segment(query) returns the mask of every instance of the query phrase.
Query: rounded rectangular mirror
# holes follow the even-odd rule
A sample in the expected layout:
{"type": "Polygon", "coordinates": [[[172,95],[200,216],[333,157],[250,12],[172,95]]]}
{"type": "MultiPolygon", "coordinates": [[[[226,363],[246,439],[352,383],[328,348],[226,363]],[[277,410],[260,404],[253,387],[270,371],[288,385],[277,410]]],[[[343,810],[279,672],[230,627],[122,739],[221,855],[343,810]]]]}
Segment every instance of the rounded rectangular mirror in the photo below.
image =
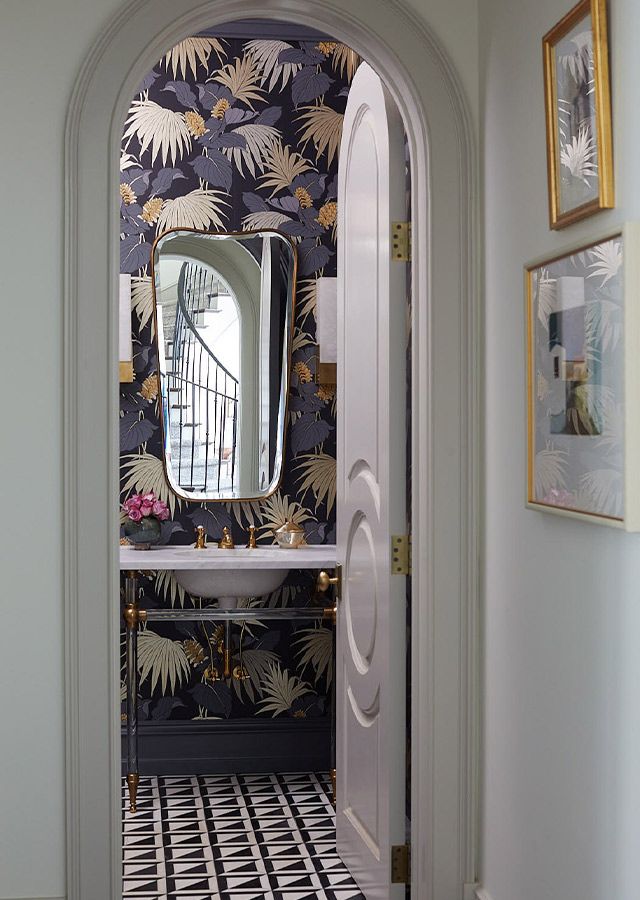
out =
{"type": "Polygon", "coordinates": [[[282,476],[296,276],[296,249],[288,237],[268,230],[229,234],[177,229],[162,234],[153,245],[152,270],[161,395],[161,416],[165,470],[170,487],[181,497],[196,501],[261,499],[276,490],[282,476]]]}

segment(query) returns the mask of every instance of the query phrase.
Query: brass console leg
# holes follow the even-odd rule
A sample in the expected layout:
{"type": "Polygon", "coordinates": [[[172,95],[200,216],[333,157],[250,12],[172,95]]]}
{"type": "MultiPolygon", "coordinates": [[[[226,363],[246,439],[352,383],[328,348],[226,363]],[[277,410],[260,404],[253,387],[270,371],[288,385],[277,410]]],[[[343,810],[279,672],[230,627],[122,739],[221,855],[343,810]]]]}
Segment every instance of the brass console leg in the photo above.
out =
{"type": "Polygon", "coordinates": [[[336,778],[337,774],[335,768],[330,771],[332,790],[332,802],[335,809],[336,806],[336,778]]]}
{"type": "Polygon", "coordinates": [[[137,655],[138,623],[146,621],[146,611],[138,608],[137,601],[138,572],[130,571],[126,577],[126,604],[123,614],[126,625],[126,665],[127,709],[127,780],[130,802],[130,812],[135,814],[137,807],[137,792],[139,780],[138,763],[137,710],[138,666],[137,655]]]}
{"type": "Polygon", "coordinates": [[[139,774],[127,774],[127,780],[130,804],[129,811],[135,814],[137,810],[137,793],[139,781],[139,774]]]}

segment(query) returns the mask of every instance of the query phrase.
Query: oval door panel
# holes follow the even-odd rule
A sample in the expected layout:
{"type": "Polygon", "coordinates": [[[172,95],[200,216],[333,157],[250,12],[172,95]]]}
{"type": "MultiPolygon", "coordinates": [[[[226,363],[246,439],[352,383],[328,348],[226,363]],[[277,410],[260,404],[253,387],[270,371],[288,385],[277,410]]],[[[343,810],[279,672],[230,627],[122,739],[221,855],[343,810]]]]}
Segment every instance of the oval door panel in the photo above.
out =
{"type": "Polygon", "coordinates": [[[346,550],[348,576],[346,582],[343,599],[348,638],[355,666],[360,674],[365,674],[370,667],[374,652],[377,622],[378,588],[373,533],[365,516],[362,512],[353,519],[346,550]]]}

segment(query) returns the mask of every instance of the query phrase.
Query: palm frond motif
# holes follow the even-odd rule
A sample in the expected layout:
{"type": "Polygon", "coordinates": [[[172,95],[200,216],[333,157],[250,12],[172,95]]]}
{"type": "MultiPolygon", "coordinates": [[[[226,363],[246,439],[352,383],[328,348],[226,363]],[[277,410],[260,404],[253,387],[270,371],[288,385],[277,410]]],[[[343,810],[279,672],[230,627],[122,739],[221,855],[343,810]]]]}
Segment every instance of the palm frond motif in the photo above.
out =
{"type": "Polygon", "coordinates": [[[581,126],[577,135],[574,134],[571,140],[560,147],[560,159],[561,165],[568,169],[572,177],[580,179],[589,187],[589,179],[597,176],[597,149],[589,127],[581,126]]]}
{"type": "Polygon", "coordinates": [[[296,317],[300,324],[304,323],[307,317],[311,314],[316,318],[316,278],[304,279],[298,281],[297,290],[296,317]]]}
{"type": "Polygon", "coordinates": [[[188,679],[190,675],[190,666],[182,642],[163,637],[147,628],[138,635],[138,666],[141,684],[147,677],[151,676],[151,691],[153,692],[160,681],[162,695],[167,694],[167,685],[169,685],[172,695],[175,691],[176,685],[180,685],[184,679],[188,679]]]}
{"type": "Polygon", "coordinates": [[[162,595],[166,601],[168,598],[172,607],[175,607],[177,601],[181,605],[179,606],[184,607],[186,595],[185,589],[177,582],[172,572],[168,570],[157,570],[155,578],[155,590],[158,595],[162,595]]]}
{"type": "Polygon", "coordinates": [[[539,369],[536,375],[536,395],[538,400],[543,403],[549,395],[550,391],[549,381],[545,377],[539,369]]]}
{"type": "Polygon", "coordinates": [[[556,289],[557,279],[550,277],[549,272],[547,268],[543,268],[537,276],[536,290],[537,308],[537,315],[538,319],[546,331],[548,331],[549,325],[549,317],[553,311],[556,299],[556,289]]]}
{"type": "Polygon", "coordinates": [[[624,419],[623,404],[613,403],[608,408],[605,415],[601,434],[597,442],[596,446],[603,449],[606,453],[612,455],[620,453],[622,444],[622,438],[624,426],[624,419]]]}
{"type": "Polygon", "coordinates": [[[606,468],[587,472],[580,477],[578,500],[581,507],[604,515],[615,516],[622,515],[623,504],[622,495],[622,474],[620,470],[606,468]]]}
{"type": "Polygon", "coordinates": [[[276,530],[284,525],[287,520],[293,521],[296,525],[300,525],[313,518],[309,511],[303,507],[298,501],[292,500],[286,495],[276,492],[270,497],[263,501],[263,523],[260,528],[265,531],[265,536],[273,536],[276,530]]]}
{"type": "Polygon", "coordinates": [[[585,307],[585,338],[587,359],[591,361],[601,359],[602,353],[615,349],[622,335],[622,309],[615,303],[604,298],[587,303],[585,307]]]}
{"type": "Polygon", "coordinates": [[[187,67],[191,70],[194,80],[197,76],[197,67],[200,63],[208,72],[208,64],[211,53],[215,52],[221,64],[226,55],[223,43],[219,39],[211,37],[187,37],[169,50],[165,55],[164,63],[167,70],[172,69],[174,79],[179,71],[183,80],[187,78],[187,67]]]}
{"type": "Polygon", "coordinates": [[[138,318],[140,329],[144,328],[147,323],[152,320],[152,338],[155,333],[153,319],[154,301],[152,281],[150,276],[133,276],[131,280],[131,292],[132,308],[135,312],[138,318]]]}
{"type": "Polygon", "coordinates": [[[299,585],[287,585],[285,584],[264,598],[262,603],[263,607],[270,608],[286,608],[295,605],[295,600],[303,588],[299,585]]]}
{"type": "Polygon", "coordinates": [[[593,44],[591,31],[587,30],[576,35],[571,38],[571,42],[575,48],[572,52],[558,55],[558,62],[560,66],[566,70],[577,84],[590,81],[590,74],[593,67],[593,44]]]}
{"type": "Polygon", "coordinates": [[[303,498],[310,489],[315,497],[315,511],[326,498],[327,506],[327,516],[329,516],[335,503],[336,495],[336,459],[324,453],[317,454],[306,454],[300,457],[300,464],[297,468],[302,471],[298,481],[300,491],[303,498]]]}
{"type": "Polygon", "coordinates": [[[535,456],[535,498],[541,499],[554,489],[562,489],[566,487],[565,472],[567,461],[567,455],[566,451],[554,448],[551,444],[547,444],[546,448],[537,452],[535,456]]]}
{"type": "Polygon", "coordinates": [[[341,77],[345,77],[350,84],[361,61],[361,57],[352,49],[346,45],[338,43],[332,53],[332,67],[334,71],[339,73],[341,77]]]}
{"type": "Polygon", "coordinates": [[[317,684],[325,675],[327,687],[331,684],[333,677],[333,632],[323,627],[317,627],[300,630],[297,639],[293,641],[293,645],[300,645],[299,651],[300,655],[298,664],[302,671],[309,665],[314,673],[314,680],[317,684]]]}
{"type": "Polygon", "coordinates": [[[208,231],[211,226],[224,229],[223,217],[228,215],[222,211],[222,206],[230,206],[224,198],[224,192],[211,189],[207,190],[200,188],[185,195],[164,201],[160,213],[157,224],[157,233],[160,234],[167,230],[182,227],[208,231]]]}
{"type": "Polygon", "coordinates": [[[601,435],[609,409],[614,401],[614,391],[606,385],[586,383],[580,385],[574,389],[574,403],[567,411],[567,416],[576,434],[601,435]]]}
{"type": "Polygon", "coordinates": [[[279,91],[283,91],[291,78],[302,68],[302,63],[278,63],[278,57],[283,50],[292,49],[292,45],[284,41],[276,40],[257,39],[248,41],[246,45],[246,52],[253,57],[260,72],[260,83],[262,87],[269,80],[266,90],[270,92],[276,88],[280,79],[279,91]]]}
{"type": "Polygon", "coordinates": [[[280,664],[271,663],[262,681],[263,698],[261,702],[263,708],[258,711],[262,713],[272,712],[272,717],[288,712],[295,700],[310,692],[309,685],[297,676],[282,670],[280,664]]]}
{"type": "Polygon", "coordinates": [[[559,96],[557,101],[558,121],[558,129],[561,142],[568,142],[571,127],[573,111],[573,106],[571,102],[559,96]]]}
{"type": "Polygon", "coordinates": [[[573,101],[558,96],[557,103],[558,111],[558,125],[559,135],[561,142],[568,142],[572,132],[583,127],[591,130],[592,124],[589,116],[575,120],[576,111],[573,101]]]}
{"type": "Polygon", "coordinates": [[[260,501],[235,501],[225,504],[228,513],[232,513],[238,524],[243,527],[247,525],[256,525],[256,520],[260,520],[261,508],[260,501]]]}
{"type": "Polygon", "coordinates": [[[245,138],[246,148],[236,147],[226,148],[225,153],[235,166],[240,174],[244,176],[243,163],[254,178],[256,174],[256,167],[262,174],[267,164],[267,153],[274,143],[280,139],[280,131],[274,126],[250,123],[246,125],[240,125],[233,132],[245,138]]]}
{"type": "Polygon", "coordinates": [[[272,196],[282,190],[286,190],[297,176],[314,168],[311,163],[298,152],[279,141],[273,144],[265,153],[266,166],[262,178],[262,188],[272,188],[272,196]]]}
{"type": "Polygon", "coordinates": [[[589,249],[588,254],[590,258],[594,260],[588,267],[595,271],[589,272],[588,278],[603,276],[603,280],[600,285],[601,288],[610,280],[616,277],[622,265],[623,258],[622,253],[622,245],[620,241],[612,240],[601,243],[594,247],[589,249]]]}
{"type": "Polygon", "coordinates": [[[256,693],[259,697],[263,697],[263,681],[268,677],[270,667],[277,662],[278,656],[275,652],[259,648],[250,648],[242,651],[242,664],[249,677],[246,681],[232,679],[232,684],[239,697],[244,689],[251,703],[255,703],[256,693]]]}
{"type": "Polygon", "coordinates": [[[157,497],[169,506],[172,518],[174,517],[176,505],[181,508],[182,502],[170,488],[165,476],[162,459],[146,452],[141,454],[122,455],[120,468],[122,481],[121,492],[125,497],[133,490],[140,493],[154,492],[157,497]]]}
{"type": "Polygon", "coordinates": [[[295,353],[307,346],[315,344],[315,342],[309,333],[303,332],[300,328],[296,328],[292,343],[292,353],[295,353]]]}
{"type": "Polygon", "coordinates": [[[290,217],[275,210],[254,213],[250,213],[243,217],[242,222],[243,230],[252,230],[273,229],[278,230],[283,223],[291,221],[290,217]]]}
{"type": "MultiPolygon", "coordinates": [[[[261,598],[251,597],[237,598],[237,608],[250,610],[263,607],[263,603],[261,598]]],[[[254,636],[252,628],[267,629],[267,625],[264,621],[254,618],[248,617],[242,620],[242,626],[250,635],[254,636]]]]}
{"type": "Polygon", "coordinates": [[[253,101],[264,101],[264,91],[260,83],[260,69],[253,55],[248,54],[241,57],[237,57],[233,63],[229,63],[225,66],[214,76],[214,80],[224,85],[237,100],[246,104],[253,109],[253,101]]]}
{"type": "Polygon", "coordinates": [[[303,149],[305,149],[310,140],[315,148],[316,163],[326,150],[327,155],[327,165],[331,165],[334,158],[337,155],[340,143],[344,118],[343,114],[322,103],[317,106],[300,107],[303,111],[302,115],[298,117],[301,124],[299,131],[303,149]]]}
{"type": "Polygon", "coordinates": [[[134,155],[130,154],[124,150],[121,151],[119,170],[122,172],[126,171],[128,168],[137,167],[141,168],[141,164],[134,155]]]}
{"type": "Polygon", "coordinates": [[[125,126],[123,141],[135,135],[140,143],[142,156],[150,146],[153,166],[157,156],[161,155],[163,166],[169,157],[172,165],[191,149],[191,135],[187,126],[184,114],[161,106],[151,99],[133,100],[125,126]]]}

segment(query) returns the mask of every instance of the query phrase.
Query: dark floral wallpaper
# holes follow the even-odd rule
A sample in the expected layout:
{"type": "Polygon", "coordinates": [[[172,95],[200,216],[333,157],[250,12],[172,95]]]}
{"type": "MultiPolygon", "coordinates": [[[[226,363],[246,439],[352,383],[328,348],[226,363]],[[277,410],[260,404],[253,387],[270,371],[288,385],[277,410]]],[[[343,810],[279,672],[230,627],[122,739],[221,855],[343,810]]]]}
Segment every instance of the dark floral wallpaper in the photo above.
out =
{"type": "MultiPolygon", "coordinates": [[[[193,543],[195,526],[202,523],[213,540],[229,525],[237,544],[245,543],[248,525],[256,525],[259,541],[272,544],[274,531],[289,517],[304,527],[308,543],[335,542],[335,398],[333,388],[315,383],[315,278],[336,273],[337,157],[348,88],[359,61],[354,51],[334,41],[226,40],[203,36],[187,38],[167,53],[141,83],[125,122],[121,154],[121,272],[132,275],[133,334],[135,382],[120,387],[121,500],[136,492],[153,491],[169,505],[171,516],[163,525],[163,540],[175,544],[193,543]],[[157,402],[157,363],[153,332],[150,254],[155,235],[177,226],[229,231],[274,227],[295,238],[298,250],[297,302],[285,474],[280,490],[267,500],[252,503],[198,504],[182,501],[170,492],[163,473],[157,402]]],[[[249,679],[222,679],[221,630],[213,623],[154,623],[141,632],[139,646],[141,716],[145,719],[237,718],[256,715],[302,717],[326,715],[332,675],[331,631],[321,626],[271,626],[254,622],[233,629],[233,666],[242,662],[249,679]]],[[[200,605],[200,600],[186,594],[166,571],[143,577],[141,602],[147,607],[200,605]]],[[[297,571],[273,596],[245,601],[247,606],[302,606],[312,602],[312,573],[297,571]]]]}

